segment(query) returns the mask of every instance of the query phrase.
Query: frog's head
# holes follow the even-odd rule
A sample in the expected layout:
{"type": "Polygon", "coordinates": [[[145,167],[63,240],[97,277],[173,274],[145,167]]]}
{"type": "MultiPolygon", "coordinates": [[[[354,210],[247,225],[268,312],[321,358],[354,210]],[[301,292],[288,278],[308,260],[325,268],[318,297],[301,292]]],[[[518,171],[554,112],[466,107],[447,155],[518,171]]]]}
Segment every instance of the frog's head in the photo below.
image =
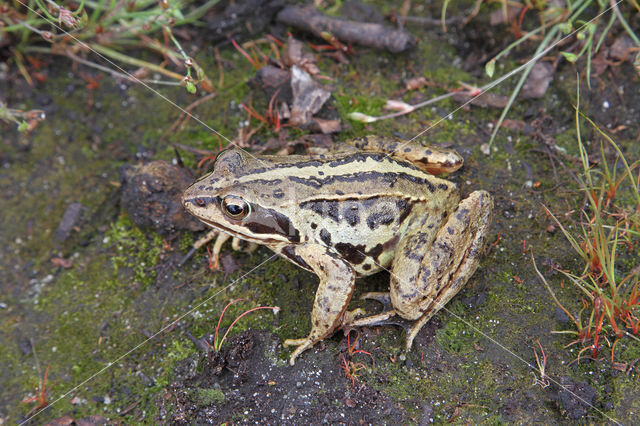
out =
{"type": "Polygon", "coordinates": [[[212,172],[197,181],[185,190],[182,199],[183,206],[190,213],[208,225],[242,239],[262,244],[281,243],[299,243],[300,236],[298,231],[287,217],[265,201],[260,192],[264,189],[264,183],[261,184],[252,178],[257,174],[263,173],[271,167],[270,162],[252,158],[240,150],[232,149],[219,153],[212,172]]]}

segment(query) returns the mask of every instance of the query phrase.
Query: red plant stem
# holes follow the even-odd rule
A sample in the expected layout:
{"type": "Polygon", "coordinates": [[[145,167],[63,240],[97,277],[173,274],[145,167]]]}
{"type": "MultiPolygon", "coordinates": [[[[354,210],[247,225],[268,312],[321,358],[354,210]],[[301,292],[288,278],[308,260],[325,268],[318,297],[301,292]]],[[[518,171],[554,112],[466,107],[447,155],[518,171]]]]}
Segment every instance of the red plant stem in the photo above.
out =
{"type": "MultiPolygon", "coordinates": [[[[280,308],[278,307],[259,306],[248,310],[243,313],[236,318],[228,328],[220,343],[220,346],[230,331],[236,323],[238,321],[244,316],[251,312],[256,311],[262,309],[271,309],[277,312],[280,308]]],[[[217,335],[217,331],[216,329],[216,333],[217,335]]]]}
{"type": "Polygon", "coordinates": [[[235,299],[228,303],[223,310],[219,318],[219,320],[215,330],[214,339],[214,346],[217,350],[219,349],[217,344],[218,340],[218,334],[221,323],[223,318],[226,311],[229,307],[237,302],[245,300],[243,299],[235,299]]]}
{"type": "Polygon", "coordinates": [[[234,39],[230,39],[233,45],[254,67],[254,68],[259,69],[261,68],[247,52],[240,46],[238,44],[234,39]]]}
{"type": "Polygon", "coordinates": [[[240,105],[252,116],[262,122],[267,123],[267,120],[252,109],[243,104],[240,105]]]}

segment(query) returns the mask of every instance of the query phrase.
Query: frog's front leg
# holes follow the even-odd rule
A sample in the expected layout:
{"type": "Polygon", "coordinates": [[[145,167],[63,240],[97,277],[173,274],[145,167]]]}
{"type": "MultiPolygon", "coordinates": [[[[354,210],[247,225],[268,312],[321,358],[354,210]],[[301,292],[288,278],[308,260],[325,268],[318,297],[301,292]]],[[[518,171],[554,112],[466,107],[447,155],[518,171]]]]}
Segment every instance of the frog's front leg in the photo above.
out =
{"type": "Polygon", "coordinates": [[[456,294],[461,290],[477,267],[488,231],[493,203],[490,194],[485,191],[475,191],[458,205],[457,209],[447,217],[446,222],[442,223],[432,243],[420,247],[421,234],[409,235],[402,239],[397,250],[401,255],[395,258],[392,267],[390,299],[396,313],[405,319],[416,320],[407,337],[407,350],[411,347],[413,340],[424,324],[456,294]]]}
{"type": "Polygon", "coordinates": [[[294,365],[296,357],[304,351],[331,334],[341,323],[344,314],[353,292],[355,280],[355,272],[351,266],[323,246],[315,244],[306,244],[299,246],[287,246],[282,252],[287,257],[298,263],[302,262],[310,269],[318,275],[320,282],[315,298],[311,319],[312,326],[309,334],[306,338],[298,339],[288,339],[284,341],[284,346],[297,346],[290,358],[290,364],[294,365]]]}

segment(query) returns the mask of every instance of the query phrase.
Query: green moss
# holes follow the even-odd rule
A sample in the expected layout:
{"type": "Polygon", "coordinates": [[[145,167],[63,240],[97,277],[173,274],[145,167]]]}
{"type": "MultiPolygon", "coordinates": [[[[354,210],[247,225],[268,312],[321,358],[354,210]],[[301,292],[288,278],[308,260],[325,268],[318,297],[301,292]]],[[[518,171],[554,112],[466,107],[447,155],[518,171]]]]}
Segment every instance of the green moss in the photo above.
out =
{"type": "Polygon", "coordinates": [[[460,315],[464,316],[464,309],[461,303],[455,303],[453,306],[449,305],[448,309],[456,315],[447,319],[445,326],[438,330],[436,336],[437,341],[443,349],[455,353],[460,353],[471,352],[473,349],[473,344],[477,341],[479,336],[469,329],[468,324],[460,315]]]}
{"type": "Polygon", "coordinates": [[[224,403],[225,399],[225,395],[222,391],[218,389],[208,388],[197,388],[190,391],[190,399],[199,406],[202,407],[214,405],[220,405],[224,403]]]}
{"type": "Polygon", "coordinates": [[[135,274],[135,280],[144,286],[148,286],[154,282],[156,278],[156,271],[154,268],[158,262],[163,249],[163,238],[158,234],[149,235],[144,233],[132,223],[127,215],[121,215],[118,219],[110,228],[107,232],[104,243],[115,248],[117,253],[113,260],[113,264],[117,272],[121,268],[129,268],[133,270],[135,274]]]}

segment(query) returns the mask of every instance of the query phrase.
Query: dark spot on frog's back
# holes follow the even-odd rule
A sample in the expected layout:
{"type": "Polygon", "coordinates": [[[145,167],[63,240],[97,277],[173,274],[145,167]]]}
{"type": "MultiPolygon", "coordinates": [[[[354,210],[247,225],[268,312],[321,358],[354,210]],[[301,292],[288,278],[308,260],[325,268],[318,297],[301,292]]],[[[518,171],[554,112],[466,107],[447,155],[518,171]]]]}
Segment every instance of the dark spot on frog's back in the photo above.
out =
{"type": "Polygon", "coordinates": [[[273,191],[273,197],[279,199],[283,198],[285,194],[284,193],[280,188],[273,191]]]}
{"type": "Polygon", "coordinates": [[[373,213],[367,217],[367,224],[370,229],[374,230],[382,225],[387,225],[393,222],[395,217],[393,211],[381,211],[373,213]]]}
{"type": "Polygon", "coordinates": [[[321,240],[325,245],[330,246],[331,244],[331,236],[329,232],[325,229],[322,229],[319,234],[321,240]]]}
{"type": "Polygon", "coordinates": [[[462,209],[457,212],[456,217],[459,221],[465,221],[469,213],[469,210],[467,209],[462,209]]]}
{"type": "Polygon", "coordinates": [[[298,204],[301,209],[308,209],[319,215],[321,217],[326,217],[330,218],[336,222],[340,222],[340,217],[338,207],[339,201],[316,200],[318,201],[309,201],[298,204]]]}
{"type": "Polygon", "coordinates": [[[360,221],[360,214],[357,202],[356,204],[347,205],[343,210],[343,216],[344,218],[350,226],[356,226],[360,221]]]}
{"type": "Polygon", "coordinates": [[[347,243],[340,242],[335,245],[335,248],[346,261],[355,265],[360,264],[364,261],[365,257],[364,251],[366,246],[362,245],[354,245],[347,243]]]}
{"type": "Polygon", "coordinates": [[[401,200],[396,201],[396,207],[399,213],[400,213],[398,219],[398,223],[402,223],[408,216],[411,213],[414,203],[409,201],[405,199],[399,199],[401,200]]]}
{"type": "Polygon", "coordinates": [[[377,261],[378,260],[380,255],[383,251],[384,246],[382,245],[384,244],[378,244],[375,246],[366,253],[367,255],[372,257],[373,258],[377,261]]]}

